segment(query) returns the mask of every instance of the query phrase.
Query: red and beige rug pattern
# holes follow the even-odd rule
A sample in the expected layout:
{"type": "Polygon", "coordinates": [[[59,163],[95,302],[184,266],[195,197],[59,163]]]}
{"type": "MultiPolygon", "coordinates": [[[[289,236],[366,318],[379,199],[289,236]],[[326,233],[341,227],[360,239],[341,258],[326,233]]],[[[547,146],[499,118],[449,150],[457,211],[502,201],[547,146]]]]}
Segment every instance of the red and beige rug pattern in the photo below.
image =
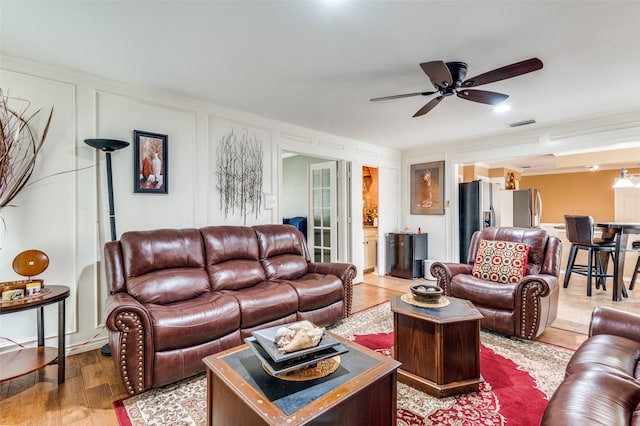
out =
{"type": "MultiPolygon", "coordinates": [[[[482,330],[481,335],[481,373],[484,379],[479,392],[440,399],[434,398],[409,386],[398,383],[397,409],[398,425],[404,426],[425,425],[503,425],[507,424],[538,425],[549,398],[564,377],[564,369],[573,351],[538,342],[512,338],[482,330]]],[[[120,425],[164,425],[168,424],[197,425],[206,425],[206,380],[203,374],[181,382],[118,401],[114,405],[120,425]]],[[[393,319],[389,303],[384,303],[353,315],[330,330],[386,355],[390,356],[393,343],[393,319]]]]}

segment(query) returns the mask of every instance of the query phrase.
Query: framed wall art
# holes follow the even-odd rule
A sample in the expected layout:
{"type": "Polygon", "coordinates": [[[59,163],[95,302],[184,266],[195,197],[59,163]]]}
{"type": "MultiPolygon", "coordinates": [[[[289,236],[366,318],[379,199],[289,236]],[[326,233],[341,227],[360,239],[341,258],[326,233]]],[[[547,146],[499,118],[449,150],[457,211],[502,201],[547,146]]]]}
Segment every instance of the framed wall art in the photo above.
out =
{"type": "Polygon", "coordinates": [[[168,136],[144,131],[134,130],[134,192],[139,193],[168,193],[168,136]]]}
{"type": "Polygon", "coordinates": [[[438,161],[436,162],[424,163],[411,165],[410,170],[410,190],[411,214],[421,214],[444,215],[444,187],[445,183],[444,176],[444,161],[438,161]]]}

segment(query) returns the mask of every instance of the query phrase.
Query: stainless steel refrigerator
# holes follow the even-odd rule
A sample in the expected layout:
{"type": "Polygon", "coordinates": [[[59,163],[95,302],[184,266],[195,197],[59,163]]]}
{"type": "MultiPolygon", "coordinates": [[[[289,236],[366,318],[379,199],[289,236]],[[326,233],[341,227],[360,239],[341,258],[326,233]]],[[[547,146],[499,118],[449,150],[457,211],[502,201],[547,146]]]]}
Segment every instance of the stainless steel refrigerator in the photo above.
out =
{"type": "Polygon", "coordinates": [[[498,224],[501,226],[512,226],[526,228],[534,228],[540,226],[542,211],[542,200],[540,191],[537,189],[523,189],[519,190],[507,190],[501,191],[501,219],[498,224]]]}
{"type": "Polygon", "coordinates": [[[474,181],[459,184],[459,238],[460,262],[466,263],[468,259],[469,245],[473,233],[485,227],[494,226],[498,223],[500,213],[496,211],[500,189],[499,184],[478,180],[474,181]]]}

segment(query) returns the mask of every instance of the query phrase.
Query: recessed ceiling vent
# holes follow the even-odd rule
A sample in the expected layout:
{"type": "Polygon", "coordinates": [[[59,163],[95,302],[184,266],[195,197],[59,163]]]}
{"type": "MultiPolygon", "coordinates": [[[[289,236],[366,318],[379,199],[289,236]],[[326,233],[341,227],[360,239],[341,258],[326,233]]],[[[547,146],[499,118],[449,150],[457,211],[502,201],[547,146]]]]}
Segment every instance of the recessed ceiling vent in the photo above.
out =
{"type": "Polygon", "coordinates": [[[527,119],[529,120],[518,121],[520,122],[515,122],[507,124],[507,126],[512,128],[517,127],[529,125],[537,123],[535,119],[527,119]]]}

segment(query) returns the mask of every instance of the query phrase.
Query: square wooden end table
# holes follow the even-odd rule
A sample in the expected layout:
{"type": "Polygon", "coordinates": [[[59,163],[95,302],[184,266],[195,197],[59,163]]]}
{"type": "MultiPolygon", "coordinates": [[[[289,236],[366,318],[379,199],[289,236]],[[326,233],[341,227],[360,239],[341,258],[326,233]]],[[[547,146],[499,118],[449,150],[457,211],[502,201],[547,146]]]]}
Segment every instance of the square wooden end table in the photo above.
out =
{"type": "Polygon", "coordinates": [[[390,298],[394,319],[394,358],[403,364],[398,371],[398,380],[439,398],[464,393],[478,391],[482,379],[480,373],[480,321],[483,317],[470,301],[446,296],[450,303],[447,307],[431,308],[420,307],[404,302],[399,295],[390,298]]]}
{"type": "Polygon", "coordinates": [[[323,378],[306,381],[287,381],[267,374],[263,368],[260,360],[246,344],[203,358],[207,371],[207,425],[305,425],[309,424],[380,425],[396,425],[397,374],[398,362],[333,334],[330,334],[348,348],[348,352],[341,354],[340,365],[337,370],[323,378]]]}

